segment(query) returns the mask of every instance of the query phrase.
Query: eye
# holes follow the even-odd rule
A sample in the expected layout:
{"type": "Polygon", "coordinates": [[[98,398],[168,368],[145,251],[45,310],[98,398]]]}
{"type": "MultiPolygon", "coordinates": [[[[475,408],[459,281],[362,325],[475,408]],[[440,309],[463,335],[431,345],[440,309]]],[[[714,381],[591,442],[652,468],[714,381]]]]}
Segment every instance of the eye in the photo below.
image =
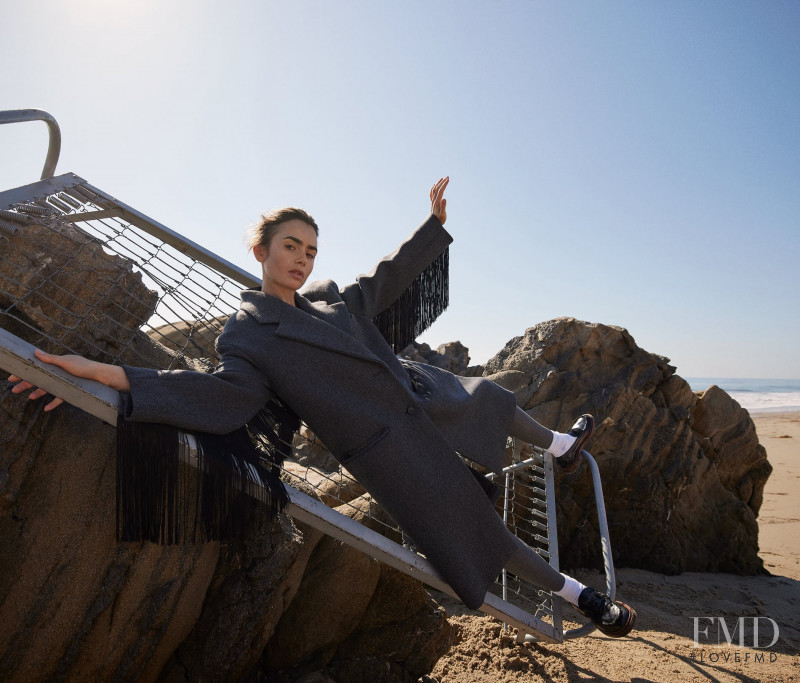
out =
{"type": "Polygon", "coordinates": [[[314,260],[316,254],[311,252],[308,252],[307,254],[307,258],[311,259],[309,260],[314,260]]]}

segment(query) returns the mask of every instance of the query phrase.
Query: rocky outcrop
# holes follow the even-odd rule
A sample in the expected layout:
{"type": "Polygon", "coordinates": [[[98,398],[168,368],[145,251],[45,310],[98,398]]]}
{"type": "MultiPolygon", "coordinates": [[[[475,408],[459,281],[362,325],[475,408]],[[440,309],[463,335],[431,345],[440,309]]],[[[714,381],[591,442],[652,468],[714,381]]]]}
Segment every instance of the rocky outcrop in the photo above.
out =
{"type": "MultiPolygon", "coordinates": [[[[512,340],[486,364],[485,374],[515,393],[519,405],[542,424],[565,431],[579,414],[589,412],[596,417],[596,431],[589,449],[600,467],[615,562],[619,565],[669,573],[688,571],[717,571],[748,574],[764,571],[758,552],[757,516],[765,483],[771,470],[748,413],[717,386],[696,395],[665,358],[639,348],[631,335],[622,328],[564,318],[538,324],[512,340]]],[[[585,466],[582,473],[557,479],[557,501],[561,567],[602,566],[598,527],[590,476],[585,466]]]]}
{"type": "Polygon", "coordinates": [[[215,342],[222,331],[229,316],[221,316],[210,320],[186,321],[178,321],[162,325],[150,331],[148,336],[154,341],[164,346],[173,352],[193,358],[212,358],[216,357],[215,342]]]}
{"type": "Polygon", "coordinates": [[[263,655],[261,670],[269,673],[269,680],[290,682],[312,673],[324,674],[336,681],[393,681],[413,683],[430,670],[449,645],[450,629],[444,610],[433,601],[421,584],[353,549],[345,548],[329,537],[325,537],[317,546],[308,564],[300,591],[281,619],[263,655]]]}
{"type": "Polygon", "coordinates": [[[2,453],[0,526],[0,678],[6,681],[93,680],[246,680],[258,670],[288,681],[297,673],[323,669],[371,680],[375,671],[393,671],[390,681],[415,681],[430,670],[446,648],[449,628],[442,611],[427,595],[420,584],[333,540],[282,515],[266,530],[253,525],[239,542],[164,547],[146,543],[117,544],[114,533],[115,502],[114,429],[69,406],[44,415],[39,404],[8,396],[0,404],[0,447],[2,453]]]}
{"type": "Polygon", "coordinates": [[[374,680],[370,672],[393,671],[389,681],[412,682],[430,670],[447,647],[449,628],[442,610],[427,596],[422,585],[283,515],[261,530],[254,523],[238,542],[161,547],[148,543],[116,543],[114,531],[115,506],[114,429],[75,409],[67,407],[42,415],[40,404],[7,397],[0,404],[1,499],[0,518],[0,681],[98,680],[149,681],[247,680],[261,672],[285,681],[310,670],[347,671],[355,677],[336,680],[374,680]]]}
{"type": "Polygon", "coordinates": [[[401,352],[400,356],[407,359],[432,365],[458,375],[469,375],[469,349],[458,341],[442,344],[434,350],[427,344],[414,342],[401,352]]]}
{"type": "Polygon", "coordinates": [[[50,219],[44,222],[26,225],[15,234],[4,237],[3,252],[0,261],[0,309],[12,311],[14,317],[0,317],[3,327],[39,346],[48,347],[45,335],[57,339],[65,346],[97,360],[110,361],[123,349],[130,347],[129,356],[134,359],[137,354],[131,352],[146,339],[138,328],[151,317],[158,296],[144,285],[141,274],[136,272],[129,261],[105,252],[101,243],[69,223],[50,219]]]}

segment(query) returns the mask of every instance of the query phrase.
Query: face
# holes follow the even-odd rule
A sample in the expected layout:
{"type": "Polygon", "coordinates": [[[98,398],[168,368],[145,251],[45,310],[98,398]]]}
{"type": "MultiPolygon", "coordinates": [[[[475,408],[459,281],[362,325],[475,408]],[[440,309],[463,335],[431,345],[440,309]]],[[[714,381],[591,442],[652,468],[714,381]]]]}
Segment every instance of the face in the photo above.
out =
{"type": "Polygon", "coordinates": [[[292,219],[280,224],[268,245],[256,245],[253,250],[257,260],[262,264],[262,291],[282,299],[288,303],[294,304],[294,293],[303,286],[311,273],[317,252],[317,239],[315,231],[310,225],[299,219],[292,219]]]}

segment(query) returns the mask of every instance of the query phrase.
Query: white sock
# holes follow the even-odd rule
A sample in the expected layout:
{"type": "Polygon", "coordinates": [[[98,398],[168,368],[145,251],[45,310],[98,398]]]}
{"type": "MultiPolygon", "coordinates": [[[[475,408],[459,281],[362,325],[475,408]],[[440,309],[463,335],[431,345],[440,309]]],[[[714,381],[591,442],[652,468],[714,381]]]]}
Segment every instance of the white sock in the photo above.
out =
{"type": "Polygon", "coordinates": [[[547,450],[555,457],[559,457],[565,454],[574,443],[577,437],[554,431],[553,434],[553,441],[547,450]]]}
{"type": "Polygon", "coordinates": [[[577,606],[580,593],[587,587],[575,579],[569,576],[561,574],[565,578],[565,583],[562,589],[554,593],[556,595],[564,599],[573,605],[577,606]]]}

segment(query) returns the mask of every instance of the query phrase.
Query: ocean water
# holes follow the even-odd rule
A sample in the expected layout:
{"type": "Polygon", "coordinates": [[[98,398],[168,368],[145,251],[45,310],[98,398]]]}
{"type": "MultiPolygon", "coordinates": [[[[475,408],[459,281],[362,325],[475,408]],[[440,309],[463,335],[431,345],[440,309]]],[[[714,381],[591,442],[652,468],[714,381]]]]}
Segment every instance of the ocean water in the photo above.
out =
{"type": "Polygon", "coordinates": [[[727,392],[744,408],[752,413],[765,412],[791,412],[800,411],[800,379],[746,379],[724,378],[685,378],[693,391],[703,391],[713,384],[718,386],[727,392]]]}

